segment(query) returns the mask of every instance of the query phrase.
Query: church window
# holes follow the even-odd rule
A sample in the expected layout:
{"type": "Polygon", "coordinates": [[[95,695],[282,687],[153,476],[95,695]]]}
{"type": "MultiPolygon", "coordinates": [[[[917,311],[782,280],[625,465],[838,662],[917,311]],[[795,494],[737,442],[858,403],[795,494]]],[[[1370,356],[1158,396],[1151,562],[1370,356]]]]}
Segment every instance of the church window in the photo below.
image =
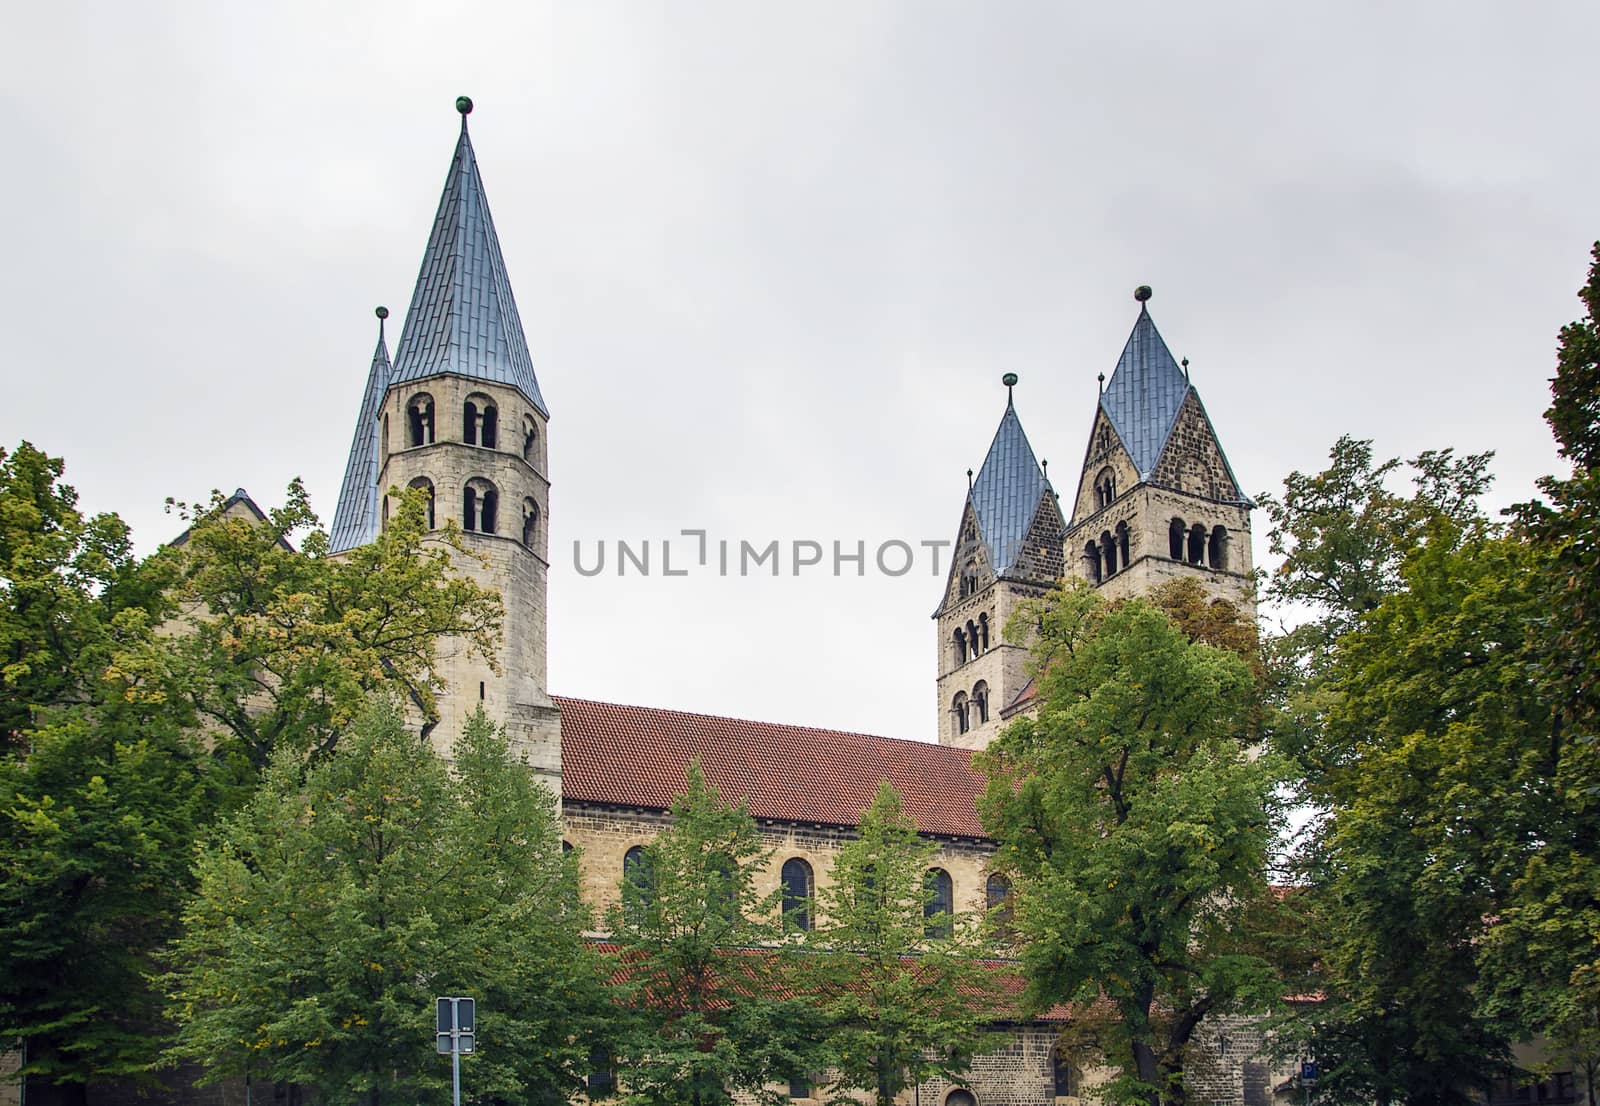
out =
{"type": "Polygon", "coordinates": [[[977,567],[975,562],[970,562],[963,568],[960,580],[960,597],[965,598],[976,593],[978,580],[977,567]]]}
{"type": "Polygon", "coordinates": [[[1227,555],[1228,533],[1225,527],[1219,525],[1214,527],[1209,538],[1208,561],[1212,569],[1225,570],[1227,566],[1227,555]]]}
{"type": "Polygon", "coordinates": [[[632,846],[624,854],[622,898],[625,921],[637,926],[642,924],[653,902],[655,890],[653,865],[650,856],[642,846],[632,846]]]}
{"type": "Polygon", "coordinates": [[[386,532],[388,527],[390,512],[390,505],[388,496],[384,496],[382,507],[380,529],[386,532]]]}
{"type": "Polygon", "coordinates": [[[953,882],[948,872],[941,868],[930,868],[925,875],[926,898],[924,908],[924,930],[927,937],[948,937],[953,929],[953,882]]]}
{"type": "Polygon", "coordinates": [[[387,461],[390,451],[390,418],[386,412],[381,419],[380,447],[380,453],[383,461],[387,461]]]}
{"type": "Polygon", "coordinates": [[[987,652],[989,648],[989,625],[987,612],[979,614],[978,625],[978,631],[980,642],[980,647],[983,652],[987,652]]]}
{"type": "Polygon", "coordinates": [[[409,482],[408,488],[421,490],[424,494],[427,525],[430,530],[436,528],[434,486],[427,477],[417,477],[409,482]]]}
{"type": "Polygon", "coordinates": [[[974,659],[981,654],[981,650],[977,625],[971,619],[966,624],[966,630],[969,646],[969,650],[970,654],[974,659]]]}
{"type": "Polygon", "coordinates": [[[1058,1098],[1077,1096],[1079,1083],[1077,1073],[1069,1059],[1062,1055],[1058,1047],[1051,1054],[1054,1096],[1058,1098]]]}
{"type": "Polygon", "coordinates": [[[987,878],[985,890],[986,905],[998,933],[1003,940],[1009,938],[1009,928],[1013,912],[1010,900],[1012,887],[1006,876],[993,872],[987,878]]]}
{"type": "Polygon", "coordinates": [[[1096,501],[1096,509],[1102,509],[1109,506],[1114,500],[1116,495],[1115,486],[1115,476],[1112,470],[1108,467],[1101,470],[1095,481],[1096,501]]]}
{"type": "Polygon", "coordinates": [[[1184,559],[1185,536],[1187,527],[1183,520],[1179,518],[1172,518],[1169,527],[1169,552],[1171,559],[1180,561],[1184,559]]]}
{"type": "Polygon", "coordinates": [[[989,694],[987,685],[985,681],[980,681],[974,686],[971,698],[971,709],[977,724],[986,723],[989,719],[989,694]]]}
{"type": "Polygon", "coordinates": [[[463,514],[463,530],[492,534],[496,532],[498,493],[493,484],[481,477],[469,480],[464,491],[463,514]]]}
{"type": "Polygon", "coordinates": [[[463,441],[470,445],[477,445],[487,448],[495,448],[497,443],[497,409],[490,397],[475,393],[466,400],[463,407],[463,441]]]}
{"type": "Polygon", "coordinates": [[[1119,562],[1125,570],[1130,562],[1130,533],[1126,522],[1119,522],[1116,527],[1115,532],[1120,560],[1119,562]]]}
{"type": "Polygon", "coordinates": [[[1096,542],[1091,540],[1086,544],[1084,556],[1086,574],[1093,584],[1097,585],[1101,583],[1103,579],[1102,565],[1100,548],[1096,542]]]}
{"type": "Polygon", "coordinates": [[[1205,548],[1207,540],[1207,533],[1203,523],[1194,523],[1190,530],[1187,543],[1187,560],[1189,564],[1201,565],[1205,564],[1205,548]]]}
{"type": "Polygon", "coordinates": [[[420,393],[408,400],[407,406],[408,428],[408,447],[416,447],[431,444],[435,441],[434,410],[434,402],[430,394],[420,393]]]}
{"type": "Polygon", "coordinates": [[[1103,569],[1104,576],[1108,578],[1118,572],[1117,547],[1113,535],[1108,531],[1103,531],[1100,540],[1103,569]]]}
{"type": "Polygon", "coordinates": [[[952,709],[955,716],[958,734],[965,734],[969,728],[969,716],[967,695],[963,692],[958,692],[954,699],[952,709]]]}
{"type": "Polygon", "coordinates": [[[965,663],[968,658],[968,648],[966,635],[963,629],[957,628],[953,635],[956,662],[958,666],[965,663]]]}
{"type": "Polygon", "coordinates": [[[813,928],[812,909],[814,890],[812,867],[808,862],[798,857],[792,857],[784,863],[781,869],[782,897],[782,907],[785,929],[808,931],[813,928]]]}
{"type": "Polygon", "coordinates": [[[536,423],[531,416],[525,416],[523,422],[523,436],[522,453],[524,461],[531,466],[536,464],[537,459],[538,435],[536,423]]]}
{"type": "Polygon", "coordinates": [[[610,1097],[616,1090],[616,1074],[613,1060],[604,1045],[597,1045],[592,1050],[589,1057],[589,1073],[586,1078],[587,1097],[592,1101],[610,1097]]]}
{"type": "Polygon", "coordinates": [[[523,508],[522,542],[524,546],[530,550],[537,551],[538,545],[538,529],[540,513],[537,503],[531,498],[525,498],[523,508]]]}
{"type": "Polygon", "coordinates": [[[812,1084],[809,1077],[803,1074],[792,1076],[789,1080],[789,1098],[794,1099],[808,1099],[812,1097],[812,1084]]]}
{"type": "Polygon", "coordinates": [[[944,1100],[943,1106],[978,1106],[977,1099],[971,1090],[959,1087],[950,1091],[944,1100]]]}

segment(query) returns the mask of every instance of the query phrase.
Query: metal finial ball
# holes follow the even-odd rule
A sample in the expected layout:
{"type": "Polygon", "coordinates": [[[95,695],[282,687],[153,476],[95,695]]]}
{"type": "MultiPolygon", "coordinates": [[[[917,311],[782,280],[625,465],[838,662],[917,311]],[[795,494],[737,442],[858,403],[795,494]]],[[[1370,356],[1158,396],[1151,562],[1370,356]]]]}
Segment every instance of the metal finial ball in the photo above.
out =
{"type": "Polygon", "coordinates": [[[1003,375],[1002,380],[1003,385],[1009,388],[1015,386],[1019,380],[1018,374],[1012,372],[1008,372],[1003,375]]]}
{"type": "Polygon", "coordinates": [[[389,311],[387,307],[383,306],[378,306],[375,310],[375,316],[381,320],[386,320],[389,316],[389,311]]]}
{"type": "Polygon", "coordinates": [[[464,116],[470,114],[473,109],[473,102],[470,97],[464,96],[459,96],[455,102],[457,111],[464,116]]]}
{"type": "Polygon", "coordinates": [[[1153,293],[1151,287],[1147,285],[1140,285],[1135,291],[1134,296],[1135,300],[1142,303],[1147,301],[1152,298],[1153,293]]]}
{"type": "Polygon", "coordinates": [[[1099,382],[1103,384],[1106,378],[1104,372],[1098,374],[1097,379],[1099,382]]]}

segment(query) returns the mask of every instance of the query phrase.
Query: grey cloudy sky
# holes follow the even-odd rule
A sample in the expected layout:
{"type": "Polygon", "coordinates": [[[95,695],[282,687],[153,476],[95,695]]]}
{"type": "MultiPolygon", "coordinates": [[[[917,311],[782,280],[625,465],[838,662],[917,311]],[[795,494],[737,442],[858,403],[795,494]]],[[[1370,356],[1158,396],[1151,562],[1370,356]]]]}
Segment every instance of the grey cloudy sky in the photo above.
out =
{"type": "Polygon", "coordinates": [[[1600,4],[934,3],[81,4],[9,4],[0,51],[0,205],[7,213],[0,316],[6,338],[0,443],[26,438],[66,460],[86,507],[120,511],[148,549],[178,529],[160,503],[242,485],[267,505],[299,474],[330,519],[374,338],[374,304],[404,313],[456,134],[455,95],[474,97],[473,136],[542,388],[552,410],[551,686],[560,693],[930,738],[935,726],[933,610],[942,584],[928,574],[764,578],[579,576],[571,544],[666,538],[689,526],[734,540],[947,540],[1005,403],[1000,373],[1019,372],[1018,413],[1061,491],[1077,479],[1100,371],[1109,373],[1135,318],[1134,285],[1153,285],[1152,313],[1175,354],[1186,357],[1239,477],[1251,492],[1277,488],[1288,470],[1318,467],[1339,433],[1371,437],[1385,455],[1441,446],[1498,450],[1496,503],[1522,498],[1557,461],[1542,420],[1557,328],[1576,316],[1589,245],[1600,233],[1600,148],[1593,133],[1600,4]]]}

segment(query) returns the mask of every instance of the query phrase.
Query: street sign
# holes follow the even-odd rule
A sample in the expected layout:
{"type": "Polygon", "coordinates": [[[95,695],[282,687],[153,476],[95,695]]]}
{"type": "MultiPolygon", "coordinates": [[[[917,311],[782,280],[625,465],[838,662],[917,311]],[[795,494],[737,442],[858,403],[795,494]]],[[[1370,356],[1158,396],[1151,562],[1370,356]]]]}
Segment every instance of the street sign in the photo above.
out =
{"type": "Polygon", "coordinates": [[[1309,1061],[1303,1061],[1301,1064],[1300,1077],[1302,1083],[1315,1083],[1317,1079],[1317,1066],[1315,1062],[1309,1061]]]}
{"type": "Polygon", "coordinates": [[[453,1106],[460,1106],[460,1055],[475,1052],[475,999],[468,997],[437,997],[436,1002],[436,1048],[438,1053],[451,1055],[452,1062],[453,1106]]]}

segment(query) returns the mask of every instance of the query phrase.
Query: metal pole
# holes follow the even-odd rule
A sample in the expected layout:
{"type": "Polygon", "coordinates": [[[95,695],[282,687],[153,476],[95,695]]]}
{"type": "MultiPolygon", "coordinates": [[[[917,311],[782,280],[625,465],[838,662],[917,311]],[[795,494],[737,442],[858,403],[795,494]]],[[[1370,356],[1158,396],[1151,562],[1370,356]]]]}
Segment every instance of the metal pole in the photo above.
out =
{"type": "MultiPolygon", "coordinates": [[[[460,1052],[453,1046],[452,1051],[453,1099],[454,1106],[460,1106],[461,1101],[460,1086],[460,1069],[459,1064],[460,1052]]],[[[452,1046],[457,1043],[453,1039],[452,1046]]]]}

